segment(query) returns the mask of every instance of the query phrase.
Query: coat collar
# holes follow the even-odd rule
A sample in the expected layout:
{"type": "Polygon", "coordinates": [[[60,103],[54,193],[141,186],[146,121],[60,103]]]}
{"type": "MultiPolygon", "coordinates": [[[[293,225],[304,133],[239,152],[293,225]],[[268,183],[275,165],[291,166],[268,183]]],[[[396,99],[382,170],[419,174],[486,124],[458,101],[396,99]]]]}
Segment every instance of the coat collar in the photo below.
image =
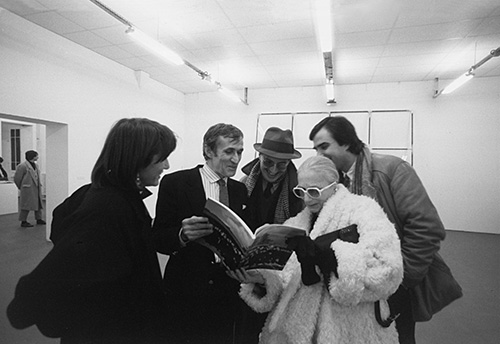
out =
{"type": "Polygon", "coordinates": [[[38,168],[35,170],[29,161],[25,161],[24,163],[26,167],[28,172],[37,185],[38,185],[39,181],[39,168],[38,168]]]}

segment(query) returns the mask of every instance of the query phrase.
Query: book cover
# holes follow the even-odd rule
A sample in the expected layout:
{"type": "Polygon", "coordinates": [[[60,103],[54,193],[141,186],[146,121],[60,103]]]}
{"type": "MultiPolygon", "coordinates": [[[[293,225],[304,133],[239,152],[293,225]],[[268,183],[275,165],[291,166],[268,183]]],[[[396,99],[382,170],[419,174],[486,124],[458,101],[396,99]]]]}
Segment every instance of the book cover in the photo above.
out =
{"type": "Polygon", "coordinates": [[[238,268],[253,269],[259,268],[281,270],[288,260],[292,252],[286,243],[287,238],[298,235],[306,235],[306,231],[302,229],[283,225],[267,224],[258,228],[254,234],[242,219],[227,206],[209,197],[205,205],[204,214],[213,226],[213,233],[199,240],[199,243],[209,248],[220,257],[222,262],[228,269],[233,270],[238,268]]]}

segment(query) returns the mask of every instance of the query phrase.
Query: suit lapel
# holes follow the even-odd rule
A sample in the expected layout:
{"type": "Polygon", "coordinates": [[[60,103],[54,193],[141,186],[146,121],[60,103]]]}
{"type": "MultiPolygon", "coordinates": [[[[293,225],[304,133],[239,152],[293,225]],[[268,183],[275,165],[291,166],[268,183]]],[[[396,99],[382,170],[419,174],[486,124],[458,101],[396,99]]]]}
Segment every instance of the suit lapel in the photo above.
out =
{"type": "Polygon", "coordinates": [[[199,168],[201,168],[201,165],[191,169],[185,181],[185,190],[189,204],[192,209],[203,209],[206,201],[206,195],[204,190],[200,173],[199,168]]]}
{"type": "Polygon", "coordinates": [[[228,188],[229,198],[230,208],[237,213],[241,215],[242,207],[245,202],[246,192],[242,194],[242,193],[238,192],[237,181],[234,180],[230,178],[228,180],[228,188]]]}

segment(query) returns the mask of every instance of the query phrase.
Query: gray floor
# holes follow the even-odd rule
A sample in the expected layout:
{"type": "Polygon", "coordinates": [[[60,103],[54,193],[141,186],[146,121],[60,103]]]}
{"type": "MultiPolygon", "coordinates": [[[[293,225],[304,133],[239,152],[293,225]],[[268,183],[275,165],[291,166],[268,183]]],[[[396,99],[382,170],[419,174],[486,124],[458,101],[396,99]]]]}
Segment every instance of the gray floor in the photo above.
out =
{"type": "MultiPolygon", "coordinates": [[[[417,324],[417,343],[422,344],[495,344],[500,342],[500,285],[499,281],[500,245],[500,235],[482,234],[466,232],[448,231],[447,238],[442,247],[442,255],[463,287],[464,297],[434,316],[430,322],[417,324]]],[[[35,344],[58,343],[58,340],[44,337],[33,327],[21,331],[13,329],[9,324],[4,311],[13,296],[16,283],[21,276],[31,271],[53,246],[45,240],[45,226],[36,226],[32,228],[20,228],[16,214],[0,215],[0,344],[11,344],[26,343],[35,344]]]]}

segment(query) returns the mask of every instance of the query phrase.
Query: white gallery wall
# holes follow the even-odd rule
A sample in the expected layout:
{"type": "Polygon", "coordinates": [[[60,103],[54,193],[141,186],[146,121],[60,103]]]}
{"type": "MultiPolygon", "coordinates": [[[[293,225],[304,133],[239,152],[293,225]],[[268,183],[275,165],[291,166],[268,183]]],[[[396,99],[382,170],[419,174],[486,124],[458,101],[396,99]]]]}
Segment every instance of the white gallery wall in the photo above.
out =
{"type": "MultiPolygon", "coordinates": [[[[452,94],[433,99],[433,82],[357,85],[339,85],[336,91],[337,105],[326,106],[323,87],[314,87],[249,90],[248,106],[228,100],[219,92],[184,95],[149,79],[146,74],[132,71],[5,11],[0,11],[0,116],[47,124],[47,177],[55,190],[48,189],[48,214],[64,195],[90,180],[90,173],[110,126],[121,117],[148,117],[169,125],[180,137],[178,149],[170,157],[171,170],[191,167],[203,161],[201,147],[203,134],[210,125],[219,122],[231,123],[242,129],[245,135],[245,151],[242,164],[253,158],[258,113],[368,110],[411,110],[414,114],[414,166],[426,186],[448,229],[494,233],[500,234],[500,122],[500,78],[476,78],[452,94]],[[49,171],[50,166],[63,166],[61,171],[49,171]]],[[[148,200],[148,207],[154,216],[154,197],[148,200]]],[[[389,136],[392,128],[386,128],[389,136]]]]}

